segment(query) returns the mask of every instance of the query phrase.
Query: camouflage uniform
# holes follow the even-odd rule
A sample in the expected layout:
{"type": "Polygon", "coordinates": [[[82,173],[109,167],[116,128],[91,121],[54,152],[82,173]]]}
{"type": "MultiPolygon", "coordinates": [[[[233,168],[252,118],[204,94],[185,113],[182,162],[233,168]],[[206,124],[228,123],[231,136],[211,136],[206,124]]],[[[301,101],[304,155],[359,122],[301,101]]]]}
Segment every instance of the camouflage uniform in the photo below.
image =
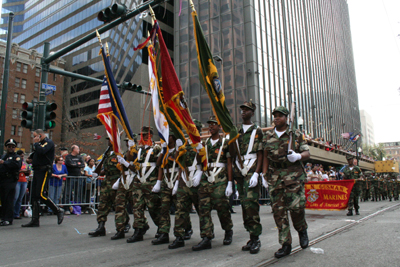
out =
{"type": "MultiPolygon", "coordinates": [[[[189,230],[193,228],[192,227],[190,217],[190,212],[192,208],[192,203],[198,212],[198,187],[188,187],[181,177],[180,177],[178,190],[176,195],[177,201],[176,207],[175,218],[174,235],[177,237],[185,237],[185,230],[189,230]]],[[[190,145],[186,146],[185,160],[186,166],[192,166],[194,160],[197,154],[197,150],[190,145]]],[[[199,212],[196,213],[199,214],[199,212]]]]}
{"type": "MultiPolygon", "coordinates": [[[[148,225],[147,219],[145,215],[145,209],[147,205],[149,213],[155,225],[159,225],[160,198],[159,194],[151,192],[157,180],[158,171],[158,167],[156,167],[147,178],[145,183],[141,183],[139,179],[136,176],[133,183],[133,210],[134,220],[133,229],[145,229],[148,225]]],[[[150,157],[148,163],[156,163],[158,156],[161,151],[161,147],[157,145],[153,146],[139,146],[138,151],[141,149],[140,157],[137,162],[141,164],[140,168],[138,172],[141,175],[142,168],[151,168],[142,165],[145,161],[147,153],[150,149],[154,149],[153,150],[150,157]]]]}
{"type": "Polygon", "coordinates": [[[387,179],[387,194],[390,201],[392,200],[393,188],[393,182],[390,176],[388,176],[387,179]]]}
{"type": "Polygon", "coordinates": [[[376,175],[371,177],[371,187],[372,201],[378,201],[378,194],[379,196],[378,185],[379,181],[378,180],[378,176],[376,175]]]}
{"type": "MultiPolygon", "coordinates": [[[[257,159],[252,166],[248,166],[249,170],[246,176],[243,176],[240,171],[235,162],[232,159],[234,166],[234,174],[237,184],[237,189],[239,193],[239,198],[241,203],[243,220],[245,229],[253,236],[259,236],[262,232],[262,225],[260,224],[259,207],[259,203],[258,203],[260,191],[260,184],[252,188],[249,188],[249,182],[257,167],[257,159]]],[[[254,124],[244,133],[243,126],[240,127],[238,131],[240,135],[238,139],[240,154],[242,156],[246,155],[250,141],[253,129],[257,129],[256,132],[255,139],[251,154],[255,154],[259,151],[263,151],[263,146],[262,142],[263,136],[262,130],[254,124]]]]}
{"type": "MultiPolygon", "coordinates": [[[[98,223],[107,221],[107,216],[115,202],[116,190],[111,189],[113,185],[121,175],[120,171],[117,167],[118,161],[117,156],[114,152],[112,155],[108,154],[104,162],[105,179],[101,184],[100,197],[100,201],[97,214],[97,219],[98,223]]],[[[129,217],[126,217],[126,222],[129,222],[129,217]]]]}
{"type": "MultiPolygon", "coordinates": [[[[264,148],[268,153],[269,167],[266,176],[269,187],[269,192],[271,199],[274,219],[279,231],[279,244],[291,244],[292,240],[288,216],[288,210],[290,212],[294,228],[299,232],[305,231],[308,227],[305,218],[305,206],[306,202],[304,184],[306,177],[302,163],[299,161],[292,163],[288,160],[287,155],[289,139],[289,126],[286,131],[279,138],[274,129],[267,131],[264,137],[264,148]]],[[[293,151],[300,153],[310,150],[301,132],[297,130],[294,137],[296,141],[293,151]]]]}
{"type": "Polygon", "coordinates": [[[384,180],[382,175],[380,175],[378,180],[379,182],[379,200],[384,200],[384,180]]]}
{"type": "MultiPolygon", "coordinates": [[[[352,210],[354,207],[357,212],[359,209],[359,205],[358,203],[360,195],[361,195],[362,187],[361,181],[355,181],[355,183],[351,192],[350,197],[348,204],[348,210],[352,210]]],[[[353,166],[353,167],[352,171],[348,166],[346,166],[343,171],[345,180],[352,179],[357,179],[361,177],[362,173],[361,169],[357,166],[353,166]]]]}
{"type": "Polygon", "coordinates": [[[364,180],[360,181],[362,190],[361,196],[361,200],[364,201],[366,201],[367,197],[367,182],[364,178],[364,180]]]}
{"type": "Polygon", "coordinates": [[[395,200],[399,200],[399,193],[400,185],[400,181],[397,180],[397,175],[395,176],[394,187],[394,198],[395,200]]]}
{"type": "Polygon", "coordinates": [[[384,175],[382,178],[381,184],[382,182],[382,196],[384,200],[387,199],[387,180],[384,175]]]}
{"type": "MultiPolygon", "coordinates": [[[[216,163],[219,151],[222,145],[222,139],[221,137],[213,146],[209,138],[206,143],[208,156],[208,165],[209,163],[208,171],[204,172],[201,178],[200,186],[198,191],[199,199],[199,211],[201,235],[202,238],[207,237],[212,239],[214,226],[211,217],[211,210],[216,209],[223,230],[228,231],[232,230],[233,226],[229,205],[229,201],[225,194],[228,180],[227,177],[227,172],[225,167],[221,169],[220,173],[215,178],[215,182],[211,183],[208,180],[206,173],[212,171],[215,169],[209,165],[212,163],[216,163]]],[[[225,140],[220,157],[219,163],[227,164],[227,158],[229,155],[228,140],[225,140]]]]}

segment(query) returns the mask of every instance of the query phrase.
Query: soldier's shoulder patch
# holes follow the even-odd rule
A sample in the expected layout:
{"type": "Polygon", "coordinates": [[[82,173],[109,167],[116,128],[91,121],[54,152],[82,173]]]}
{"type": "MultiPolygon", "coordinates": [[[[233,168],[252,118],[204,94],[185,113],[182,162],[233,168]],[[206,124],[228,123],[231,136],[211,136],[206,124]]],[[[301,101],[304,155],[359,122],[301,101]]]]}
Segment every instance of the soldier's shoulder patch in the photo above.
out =
{"type": "Polygon", "coordinates": [[[45,147],[48,143],[46,141],[45,143],[41,145],[41,147],[45,147]]]}
{"type": "Polygon", "coordinates": [[[18,157],[17,156],[16,161],[20,161],[21,159],[22,158],[18,157]]]}

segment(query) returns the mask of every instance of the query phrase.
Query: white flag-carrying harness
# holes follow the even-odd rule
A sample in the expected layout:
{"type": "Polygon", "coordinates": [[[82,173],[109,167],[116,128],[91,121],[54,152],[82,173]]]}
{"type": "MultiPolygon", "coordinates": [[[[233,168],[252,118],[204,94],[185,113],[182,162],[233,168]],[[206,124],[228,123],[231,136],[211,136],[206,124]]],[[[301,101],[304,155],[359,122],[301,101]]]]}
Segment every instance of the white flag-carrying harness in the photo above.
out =
{"type": "MultiPolygon", "coordinates": [[[[222,169],[226,167],[226,164],[224,163],[219,163],[223,147],[226,139],[224,138],[223,138],[221,147],[220,147],[216,162],[212,163],[208,163],[208,167],[213,168],[212,171],[209,172],[210,176],[206,171],[205,173],[208,178],[208,182],[212,183],[215,182],[215,179],[222,170],[222,169]]],[[[207,162],[209,162],[208,155],[208,148],[207,144],[205,147],[206,151],[207,162]]],[[[208,142],[209,138],[207,141],[208,142]]]]}
{"type": "MultiPolygon", "coordinates": [[[[174,159],[172,168],[168,169],[164,169],[164,177],[167,185],[169,189],[173,189],[175,182],[176,181],[179,174],[179,168],[176,168],[176,162],[174,159]],[[169,173],[171,178],[169,179],[168,180],[167,173],[169,173]]],[[[172,153],[176,150],[171,148],[170,153],[172,153]]]]}
{"type": "MultiPolygon", "coordinates": [[[[153,172],[156,167],[156,163],[154,162],[149,162],[150,157],[153,151],[153,148],[152,148],[147,151],[147,152],[145,160],[141,165],[140,171],[138,171],[137,176],[141,183],[145,183],[150,174],[153,172]],[[151,167],[148,169],[147,171],[147,167],[151,167]]],[[[140,148],[138,154],[138,159],[140,159],[142,148],[140,148]]]]}
{"type": "MultiPolygon", "coordinates": [[[[250,154],[253,148],[256,134],[256,132],[259,127],[257,125],[257,128],[253,130],[251,135],[249,144],[246,155],[244,155],[243,160],[243,168],[241,168],[238,160],[237,158],[235,162],[237,167],[241,172],[242,176],[246,176],[248,172],[256,160],[257,159],[257,155],[256,153],[250,154]]],[[[239,155],[236,156],[241,157],[240,152],[239,150],[239,155]]],[[[238,141],[236,140],[238,147],[239,147],[238,141]]]]}

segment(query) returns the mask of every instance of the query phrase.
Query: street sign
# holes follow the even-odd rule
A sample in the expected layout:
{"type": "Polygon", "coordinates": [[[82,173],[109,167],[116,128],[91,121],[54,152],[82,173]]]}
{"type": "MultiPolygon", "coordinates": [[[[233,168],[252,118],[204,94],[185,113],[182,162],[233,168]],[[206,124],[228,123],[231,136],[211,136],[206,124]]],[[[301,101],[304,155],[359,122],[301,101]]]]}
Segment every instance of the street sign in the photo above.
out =
{"type": "Polygon", "coordinates": [[[46,97],[47,96],[53,93],[54,91],[50,89],[46,89],[45,92],[46,97]]]}
{"type": "Polygon", "coordinates": [[[42,83],[42,89],[47,90],[56,91],[56,87],[57,86],[53,85],[42,83]]]}

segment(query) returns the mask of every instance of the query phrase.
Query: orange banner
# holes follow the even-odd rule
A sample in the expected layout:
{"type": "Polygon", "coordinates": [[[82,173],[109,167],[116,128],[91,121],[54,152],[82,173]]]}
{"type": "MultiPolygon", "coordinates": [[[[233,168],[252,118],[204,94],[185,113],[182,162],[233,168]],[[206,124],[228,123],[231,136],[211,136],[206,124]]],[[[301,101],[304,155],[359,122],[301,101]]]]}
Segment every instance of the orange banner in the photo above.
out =
{"type": "Polygon", "coordinates": [[[306,208],[314,210],[343,210],[347,209],[350,194],[354,184],[354,180],[341,180],[339,181],[329,181],[311,182],[305,183],[306,208]]]}

